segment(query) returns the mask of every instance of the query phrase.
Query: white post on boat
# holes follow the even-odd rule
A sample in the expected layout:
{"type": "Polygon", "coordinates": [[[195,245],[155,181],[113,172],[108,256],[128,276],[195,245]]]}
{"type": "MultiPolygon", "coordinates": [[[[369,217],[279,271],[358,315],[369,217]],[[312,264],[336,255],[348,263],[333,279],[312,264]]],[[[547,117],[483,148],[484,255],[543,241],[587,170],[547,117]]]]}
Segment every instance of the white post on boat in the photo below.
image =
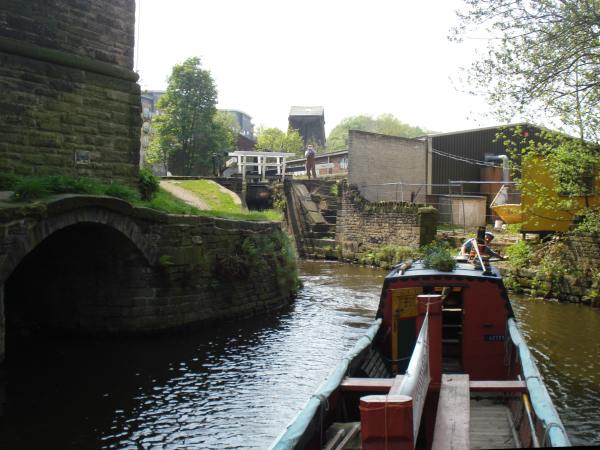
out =
{"type": "Polygon", "coordinates": [[[413,406],[413,436],[415,444],[418,436],[420,422],[430,382],[429,347],[428,331],[429,327],[429,314],[426,313],[409,364],[399,388],[395,393],[408,396],[412,398],[413,406]]]}

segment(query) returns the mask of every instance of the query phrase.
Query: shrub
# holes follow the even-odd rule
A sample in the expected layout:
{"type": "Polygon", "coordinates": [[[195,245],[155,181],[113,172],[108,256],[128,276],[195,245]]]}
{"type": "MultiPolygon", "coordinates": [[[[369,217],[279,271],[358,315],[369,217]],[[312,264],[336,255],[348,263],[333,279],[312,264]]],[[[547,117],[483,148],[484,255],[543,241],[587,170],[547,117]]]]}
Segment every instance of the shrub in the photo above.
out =
{"type": "Polygon", "coordinates": [[[76,178],[59,175],[55,176],[23,177],[17,181],[13,188],[14,191],[13,198],[19,201],[29,201],[50,195],[55,194],[75,193],[82,194],[101,194],[112,196],[131,201],[140,198],[136,191],[126,186],[118,184],[113,184],[107,185],[89,178],[80,177],[76,178]]]}
{"type": "Polygon", "coordinates": [[[74,178],[66,176],[46,176],[50,192],[54,194],[69,193],[92,194],[101,194],[106,188],[104,185],[92,179],[80,177],[78,178],[74,178]]]}
{"type": "Polygon", "coordinates": [[[124,200],[131,201],[137,200],[139,198],[139,194],[133,189],[129,187],[123,185],[117,184],[111,184],[104,190],[104,194],[110,196],[116,197],[124,200]]]}
{"type": "Polygon", "coordinates": [[[165,268],[173,266],[174,264],[172,256],[168,255],[161,255],[159,258],[159,265],[165,268]]]}
{"type": "Polygon", "coordinates": [[[301,285],[298,275],[296,261],[296,256],[289,237],[279,230],[271,234],[250,236],[246,238],[234,248],[231,253],[215,257],[214,273],[219,280],[243,279],[248,277],[256,271],[263,272],[271,270],[275,272],[279,288],[284,292],[295,294],[301,285]]]}
{"type": "Polygon", "coordinates": [[[336,182],[332,184],[330,188],[330,193],[335,196],[339,196],[340,191],[339,184],[336,182]]]}
{"type": "Polygon", "coordinates": [[[280,211],[285,211],[287,207],[287,203],[285,195],[283,183],[278,183],[273,186],[272,195],[273,207],[280,211]]]}
{"type": "Polygon", "coordinates": [[[49,195],[51,193],[48,179],[43,177],[27,177],[18,181],[14,187],[14,191],[13,198],[18,201],[28,201],[49,195]]]}
{"type": "Polygon", "coordinates": [[[526,267],[530,264],[531,258],[531,251],[529,246],[525,240],[520,240],[506,249],[506,254],[510,263],[513,268],[522,268],[526,267]]]}
{"type": "Polygon", "coordinates": [[[399,246],[390,244],[382,247],[375,253],[374,257],[375,263],[383,267],[390,267],[397,263],[401,262],[407,259],[418,256],[418,252],[413,248],[405,246],[399,246]]]}
{"type": "Polygon", "coordinates": [[[421,249],[424,267],[447,272],[451,271],[456,267],[456,262],[448,243],[441,241],[434,241],[421,249]]]}
{"type": "Polygon", "coordinates": [[[578,222],[577,227],[576,225],[575,230],[581,232],[596,233],[600,233],[600,207],[595,209],[587,209],[583,211],[581,215],[577,218],[578,222]]]}
{"type": "Polygon", "coordinates": [[[9,191],[14,189],[17,184],[21,179],[22,178],[18,176],[13,174],[4,173],[0,173],[0,191],[9,190],[9,191]]]}
{"type": "Polygon", "coordinates": [[[155,196],[159,189],[160,183],[159,179],[148,169],[140,169],[138,177],[138,185],[140,193],[142,200],[146,201],[150,200],[155,196]]]}

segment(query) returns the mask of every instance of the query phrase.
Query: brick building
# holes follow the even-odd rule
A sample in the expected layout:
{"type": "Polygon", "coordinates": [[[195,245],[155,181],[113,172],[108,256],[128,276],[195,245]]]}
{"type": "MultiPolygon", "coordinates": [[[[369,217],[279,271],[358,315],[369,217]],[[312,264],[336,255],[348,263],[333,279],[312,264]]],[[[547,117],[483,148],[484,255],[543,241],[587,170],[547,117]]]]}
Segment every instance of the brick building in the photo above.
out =
{"type": "Polygon", "coordinates": [[[312,144],[323,148],[326,140],[325,135],[325,129],[324,108],[321,106],[291,106],[290,113],[288,119],[289,128],[298,130],[303,139],[305,145],[312,144]]]}

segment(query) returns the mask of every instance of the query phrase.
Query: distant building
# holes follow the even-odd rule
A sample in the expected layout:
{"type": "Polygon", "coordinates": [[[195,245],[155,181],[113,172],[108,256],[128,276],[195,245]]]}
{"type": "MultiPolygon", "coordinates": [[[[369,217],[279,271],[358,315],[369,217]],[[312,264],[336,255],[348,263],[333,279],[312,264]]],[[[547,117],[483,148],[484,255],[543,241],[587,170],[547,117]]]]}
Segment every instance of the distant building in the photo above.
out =
{"type": "Polygon", "coordinates": [[[140,167],[144,166],[147,151],[150,144],[152,128],[151,125],[152,118],[155,113],[155,97],[146,93],[141,94],[142,118],[142,129],[140,137],[140,167]]]}
{"type": "Polygon", "coordinates": [[[310,143],[322,147],[325,145],[325,129],[324,108],[321,106],[292,106],[290,112],[288,120],[289,128],[298,130],[303,139],[305,145],[310,143]]]}
{"type": "Polygon", "coordinates": [[[154,110],[153,108],[153,112],[157,110],[156,106],[160,97],[165,94],[165,91],[161,90],[145,90],[142,95],[152,99],[154,110]]]}
{"type": "Polygon", "coordinates": [[[235,119],[236,123],[239,127],[239,131],[234,149],[241,151],[254,151],[256,143],[256,138],[254,134],[254,127],[251,116],[239,110],[228,109],[218,110],[227,113],[231,115],[235,119]]]}
{"type": "Polygon", "coordinates": [[[237,110],[227,109],[223,109],[222,112],[228,113],[233,116],[237,124],[240,128],[239,134],[250,140],[255,141],[254,132],[254,127],[251,116],[241,111],[237,110]]]}

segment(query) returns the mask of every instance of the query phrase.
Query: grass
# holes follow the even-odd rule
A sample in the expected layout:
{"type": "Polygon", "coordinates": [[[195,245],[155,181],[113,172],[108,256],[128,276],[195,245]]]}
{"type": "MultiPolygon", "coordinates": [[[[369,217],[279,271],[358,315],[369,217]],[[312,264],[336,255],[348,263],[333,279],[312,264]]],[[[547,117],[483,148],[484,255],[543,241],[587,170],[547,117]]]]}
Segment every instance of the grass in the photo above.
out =
{"type": "Polygon", "coordinates": [[[33,176],[21,177],[10,175],[0,174],[0,190],[10,190],[14,192],[12,200],[20,202],[30,202],[54,195],[68,193],[95,195],[105,195],[119,198],[128,201],[134,205],[153,209],[170,214],[197,215],[211,217],[218,217],[236,220],[269,221],[282,221],[282,213],[276,210],[258,211],[243,211],[228,194],[219,191],[218,186],[205,180],[184,181],[181,186],[197,194],[210,206],[211,210],[203,211],[189,205],[168,192],[161,189],[149,200],[142,200],[139,192],[127,186],[115,183],[111,184],[102,183],[90,178],[81,177],[77,178],[65,176],[33,176]]]}
{"type": "Polygon", "coordinates": [[[282,221],[282,212],[275,210],[269,210],[260,212],[254,211],[243,212],[240,207],[236,212],[231,212],[220,210],[200,210],[184,202],[165,190],[161,189],[150,201],[139,201],[135,202],[136,206],[141,206],[151,208],[165,213],[191,215],[209,217],[217,217],[235,220],[268,221],[282,221]]]}
{"type": "Polygon", "coordinates": [[[239,204],[236,204],[230,195],[220,190],[218,185],[208,180],[189,180],[179,183],[179,186],[192,192],[204,201],[212,209],[205,211],[198,211],[197,215],[216,217],[239,220],[268,221],[282,221],[282,213],[276,210],[254,211],[244,211],[239,204]]]}
{"type": "Polygon", "coordinates": [[[137,206],[141,206],[157,210],[163,212],[171,214],[198,215],[202,212],[200,210],[182,201],[163,189],[159,189],[152,199],[147,201],[138,201],[133,203],[137,206]]]}
{"type": "MultiPolygon", "coordinates": [[[[92,179],[83,177],[76,178],[58,175],[60,176],[39,176],[17,177],[13,178],[10,183],[7,182],[2,188],[14,191],[13,196],[13,201],[31,201],[52,195],[70,193],[74,193],[96,195],[106,195],[115,197],[130,201],[136,201],[139,197],[139,192],[129,187],[118,183],[108,184],[102,183],[92,179]]],[[[3,181],[8,181],[7,177],[3,181]]]]}
{"type": "Polygon", "coordinates": [[[190,180],[179,183],[179,186],[192,192],[202,199],[212,210],[227,213],[237,213],[241,212],[241,208],[239,204],[236,204],[231,196],[224,192],[222,192],[217,184],[208,180],[190,180]]]}

